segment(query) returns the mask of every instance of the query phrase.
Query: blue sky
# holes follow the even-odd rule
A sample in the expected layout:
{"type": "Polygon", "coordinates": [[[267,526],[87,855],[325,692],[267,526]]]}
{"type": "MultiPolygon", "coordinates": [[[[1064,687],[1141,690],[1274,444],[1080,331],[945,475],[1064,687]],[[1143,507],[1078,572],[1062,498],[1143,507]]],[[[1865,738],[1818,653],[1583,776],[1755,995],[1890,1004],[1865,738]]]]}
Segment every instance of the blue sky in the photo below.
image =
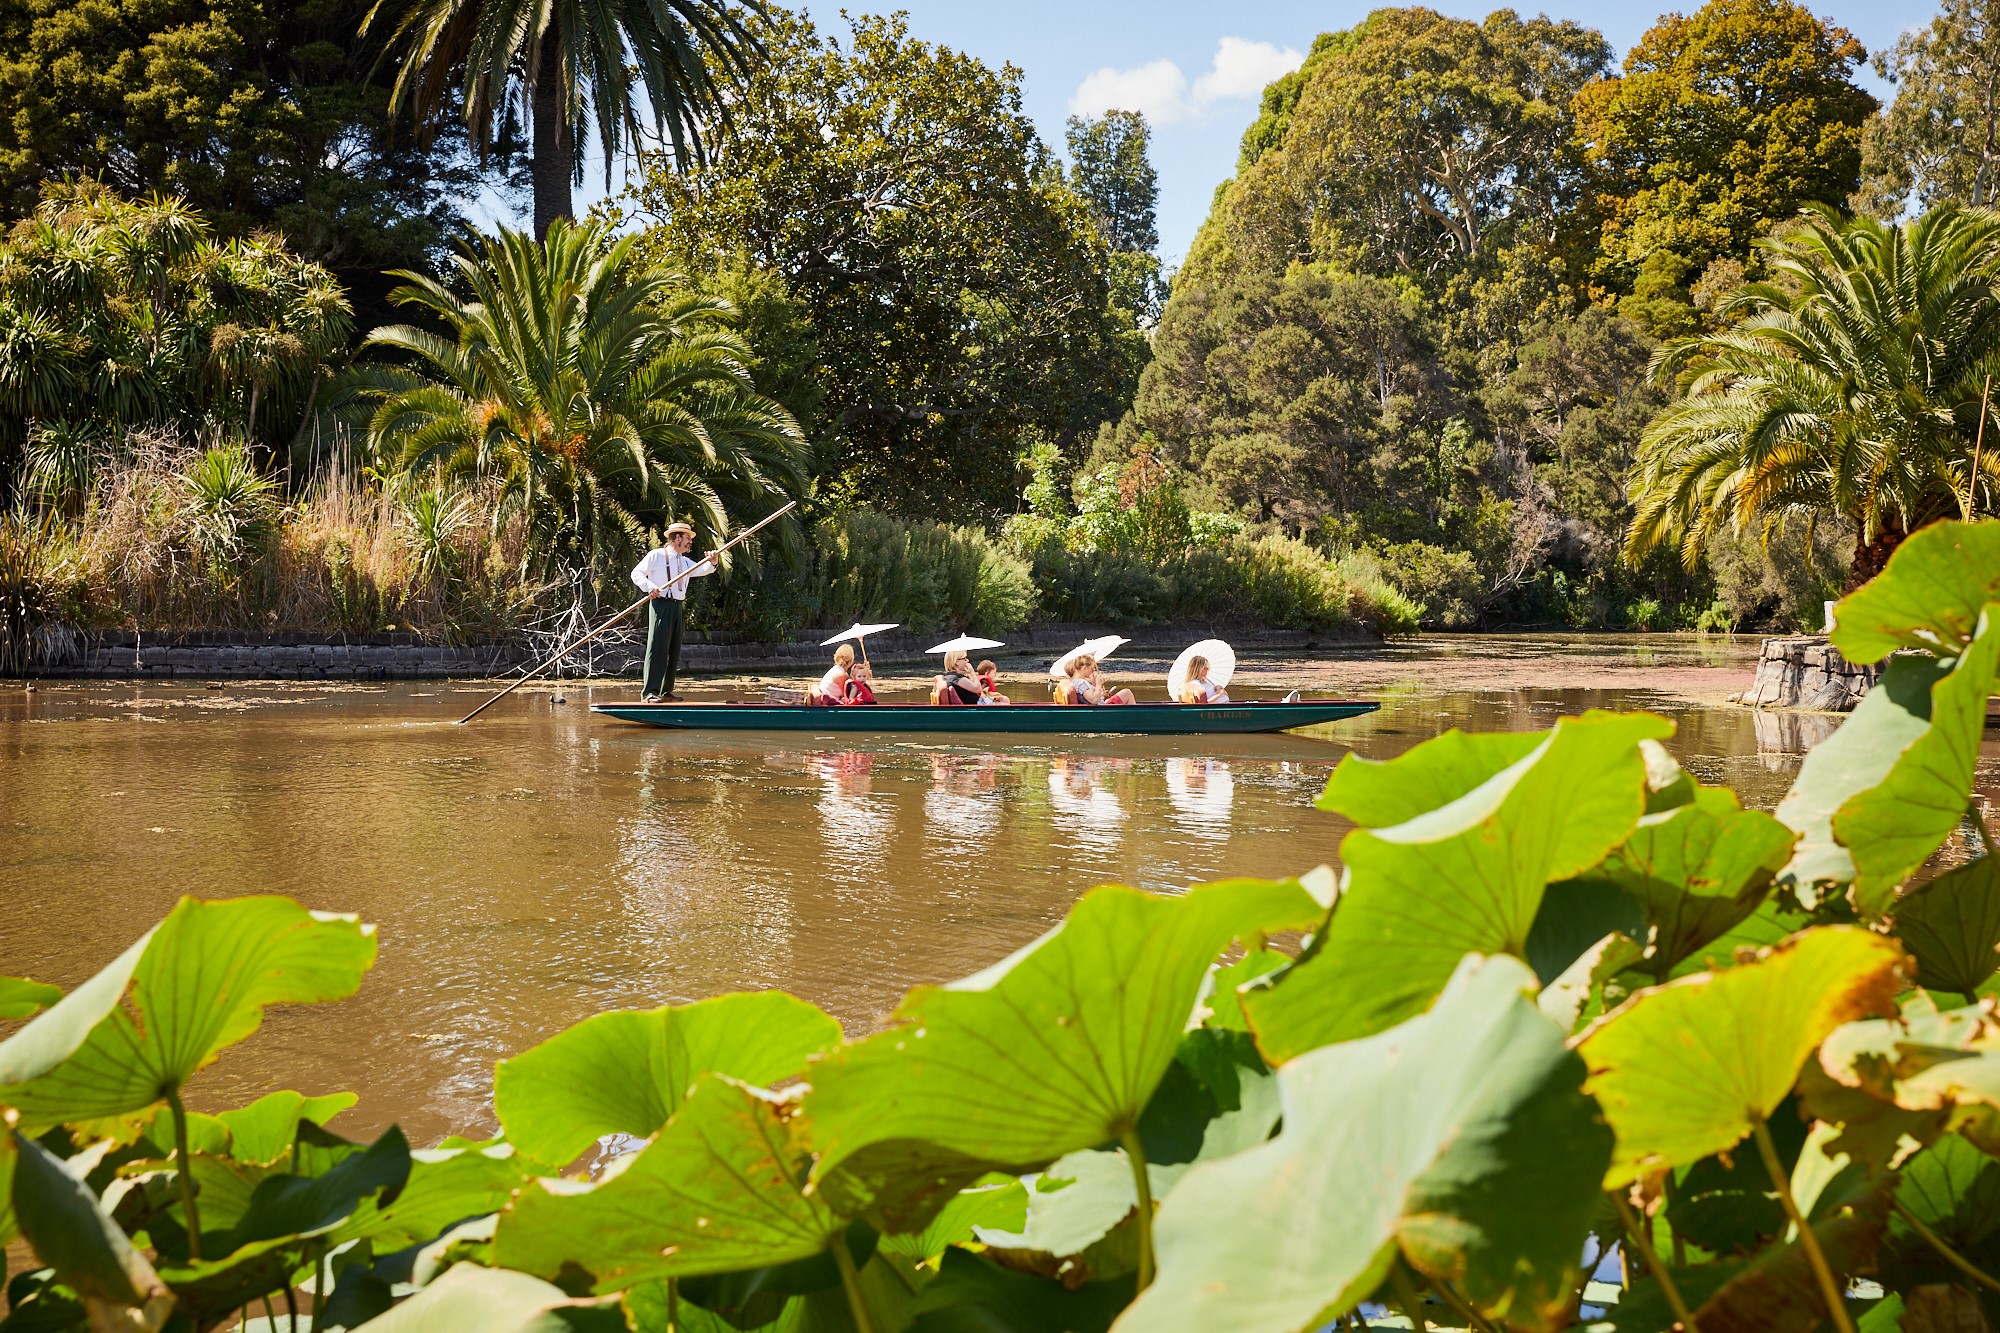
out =
{"type": "MultiPolygon", "coordinates": [[[[1139,102],[1153,123],[1152,157],[1159,175],[1161,250],[1170,265],[1180,259],[1207,212],[1215,188],[1233,172],[1240,134],[1253,118],[1262,85],[1301,57],[1318,33],[1352,26],[1378,5],[1352,0],[1253,0],[1233,5],[1174,0],[1010,0],[999,4],[957,0],[904,0],[898,4],[871,5],[850,0],[851,11],[905,10],[913,36],[971,53],[995,66],[1010,62],[1022,69],[1025,107],[1049,143],[1061,147],[1065,119],[1071,112],[1139,102]]],[[[1851,0],[1840,8],[1813,6],[1822,18],[1848,28],[1873,53],[1892,44],[1901,30],[1927,22],[1936,7],[1851,0]]],[[[1574,0],[1545,9],[1552,17],[1576,19],[1599,29],[1622,54],[1667,6],[1574,0]]],[[[1430,0],[1443,13],[1478,19],[1499,5],[1430,0]]],[[[839,5],[810,8],[823,30],[840,31],[839,5]]],[[[598,194],[603,169],[592,166],[581,205],[598,194]]],[[[1860,79],[1882,98],[1891,91],[1869,69],[1860,79]]]]}

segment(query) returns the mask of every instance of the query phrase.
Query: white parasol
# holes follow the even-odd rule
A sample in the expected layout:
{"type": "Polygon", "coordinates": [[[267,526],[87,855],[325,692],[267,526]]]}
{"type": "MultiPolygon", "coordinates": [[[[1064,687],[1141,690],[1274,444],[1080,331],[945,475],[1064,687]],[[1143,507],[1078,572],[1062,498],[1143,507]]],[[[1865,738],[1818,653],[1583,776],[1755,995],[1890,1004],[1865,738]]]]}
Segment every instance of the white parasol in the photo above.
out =
{"type": "Polygon", "coordinates": [[[968,652],[979,650],[1003,647],[1003,642],[967,635],[961,635],[925,650],[929,654],[942,654],[960,651],[968,652]]]}
{"type": "Polygon", "coordinates": [[[860,645],[863,662],[867,661],[865,642],[865,636],[899,627],[899,623],[879,623],[871,624],[857,623],[821,642],[821,646],[830,646],[849,640],[856,641],[860,645]]]}
{"type": "Polygon", "coordinates": [[[1169,699],[1178,703],[1188,681],[1190,660],[1197,656],[1205,657],[1209,663],[1208,681],[1218,689],[1225,688],[1232,677],[1236,663],[1236,656],[1233,649],[1227,642],[1217,639],[1207,639],[1191,645],[1178,656],[1168,673],[1169,699]]]}
{"type": "Polygon", "coordinates": [[[1122,636],[1111,635],[1091,639],[1066,653],[1052,664],[1048,673],[1051,678],[1060,679],[1068,675],[1070,666],[1078,656],[1088,654],[1102,661],[1131,640],[1122,636]]]}

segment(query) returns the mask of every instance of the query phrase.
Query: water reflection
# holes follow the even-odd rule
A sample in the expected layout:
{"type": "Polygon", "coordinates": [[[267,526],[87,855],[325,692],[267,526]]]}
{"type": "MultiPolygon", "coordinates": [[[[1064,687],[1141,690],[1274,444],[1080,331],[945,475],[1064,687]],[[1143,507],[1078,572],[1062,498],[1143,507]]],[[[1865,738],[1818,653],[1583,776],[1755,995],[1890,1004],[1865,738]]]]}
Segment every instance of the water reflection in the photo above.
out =
{"type": "Polygon", "coordinates": [[[1759,756],[1767,768],[1775,772],[1789,773],[1795,770],[1804,754],[1836,731],[1842,720],[1842,715],[1822,713],[1778,712],[1758,709],[1751,712],[1759,756]]]}
{"type": "Polygon", "coordinates": [[[924,796],[923,809],[925,842],[942,845],[942,853],[950,863],[980,855],[999,831],[1004,813],[998,787],[999,758],[992,754],[971,755],[935,753],[930,756],[931,783],[924,796]]]}
{"type": "Polygon", "coordinates": [[[883,868],[896,819],[892,801],[874,791],[875,756],[863,750],[810,754],[805,761],[806,772],[819,781],[822,790],[816,805],[825,849],[825,867],[837,877],[853,880],[874,878],[883,868]]]}
{"type": "Polygon", "coordinates": [[[1091,756],[1060,755],[1047,762],[1047,788],[1056,826],[1071,834],[1084,847],[1102,853],[1115,853],[1119,847],[1128,813],[1117,789],[1118,779],[1132,772],[1132,760],[1091,756]]]}
{"type": "Polygon", "coordinates": [[[1200,838],[1219,840],[1228,838],[1235,795],[1235,783],[1227,761],[1202,757],[1177,756],[1166,761],[1165,780],[1169,800],[1176,814],[1178,826],[1200,838]]]}

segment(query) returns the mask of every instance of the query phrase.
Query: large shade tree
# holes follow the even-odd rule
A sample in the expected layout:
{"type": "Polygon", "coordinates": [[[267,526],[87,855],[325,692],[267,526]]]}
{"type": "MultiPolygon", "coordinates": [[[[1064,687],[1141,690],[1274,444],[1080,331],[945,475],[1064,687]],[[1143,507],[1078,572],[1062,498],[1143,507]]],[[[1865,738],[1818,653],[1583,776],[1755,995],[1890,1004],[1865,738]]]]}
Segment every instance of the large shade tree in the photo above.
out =
{"type": "MultiPolygon", "coordinates": [[[[722,300],[689,293],[668,275],[634,261],[634,237],[613,238],[604,224],[556,222],[544,243],[510,230],[457,259],[458,290],[411,272],[395,298],[444,324],[449,337],[408,325],[378,329],[364,345],[400,357],[362,372],[360,399],[375,403],[368,438],[383,471],[498,480],[502,513],[524,512],[534,533],[530,548],[544,572],[580,572],[632,554],[647,526],[671,517],[689,519],[710,538],[804,493],[804,442],[789,412],[751,388],[749,348],[728,326],[733,313],[722,300]]],[[[780,543],[797,543],[798,528],[787,519],[768,531],[780,543]]]]}
{"type": "MultiPolygon", "coordinates": [[[[1633,556],[1674,543],[1690,568],[1720,531],[1839,513],[1857,526],[1860,536],[1850,576],[1853,587],[1878,572],[1903,536],[1928,521],[1976,508],[1989,513],[2000,488],[2000,459],[1982,449],[1973,473],[1980,416],[2000,353],[2000,214],[1946,206],[1899,226],[1818,209],[1797,233],[1765,243],[1771,280],[1742,288],[1724,308],[1738,318],[1724,330],[1667,344],[1655,359],[1656,375],[1678,384],[1681,394],[1646,430],[1634,479],[1635,516],[1626,547],[1633,556]]],[[[2000,434],[1988,429],[1985,444],[2000,444],[2000,434]]]]}
{"type": "Polygon", "coordinates": [[[572,218],[572,191],[582,178],[583,153],[592,122],[607,162],[641,140],[648,126],[665,135],[678,162],[703,162],[712,125],[727,120],[725,85],[747,73],[762,50],[753,24],[767,12],[765,0],[569,0],[555,5],[536,0],[378,0],[364,27],[389,26],[389,49],[403,65],[393,88],[395,104],[427,116],[457,96],[475,148],[484,156],[523,110],[530,126],[535,235],[543,238],[557,220],[572,218]]]}

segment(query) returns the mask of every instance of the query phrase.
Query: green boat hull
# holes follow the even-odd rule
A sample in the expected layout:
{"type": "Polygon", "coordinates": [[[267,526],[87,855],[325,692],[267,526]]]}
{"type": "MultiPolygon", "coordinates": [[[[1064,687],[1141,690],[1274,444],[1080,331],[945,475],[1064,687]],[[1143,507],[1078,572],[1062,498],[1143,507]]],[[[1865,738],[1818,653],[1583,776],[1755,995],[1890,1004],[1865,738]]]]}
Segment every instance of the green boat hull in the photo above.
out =
{"type": "Polygon", "coordinates": [[[591,705],[592,712],[661,728],[713,731],[804,731],[816,733],[938,733],[992,735],[1179,735],[1267,733],[1332,722],[1378,710],[1378,703],[1354,700],[1317,699],[1290,702],[1256,701],[1209,706],[1154,703],[1092,707],[1059,707],[1047,704],[965,707],[901,704],[837,707],[751,703],[691,704],[635,702],[591,705]]]}

